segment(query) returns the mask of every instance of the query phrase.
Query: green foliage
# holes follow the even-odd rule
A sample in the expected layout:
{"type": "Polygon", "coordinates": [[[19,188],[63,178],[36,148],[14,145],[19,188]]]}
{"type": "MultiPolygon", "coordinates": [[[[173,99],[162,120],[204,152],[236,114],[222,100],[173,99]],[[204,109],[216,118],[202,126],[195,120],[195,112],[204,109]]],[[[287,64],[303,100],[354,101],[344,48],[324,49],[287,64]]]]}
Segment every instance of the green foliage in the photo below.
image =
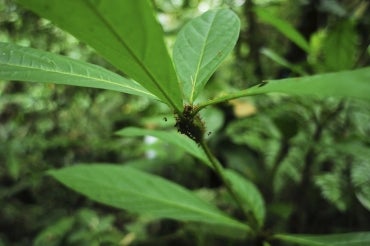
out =
{"type": "Polygon", "coordinates": [[[182,187],[156,176],[151,175],[128,167],[120,167],[109,165],[80,165],[53,171],[48,171],[52,176],[69,187],[99,202],[134,212],[151,215],[157,218],[170,218],[185,221],[189,221],[216,224],[223,226],[230,227],[235,230],[248,231],[248,227],[237,221],[229,217],[209,204],[206,203],[182,187]]]}
{"type": "MultiPolygon", "coordinates": [[[[174,47],[173,62],[168,54],[162,30],[155,18],[153,6],[160,12],[165,3],[160,1],[136,1],[79,0],[73,1],[18,0],[21,4],[53,22],[90,46],[124,74],[127,78],[98,66],[46,52],[0,42],[0,79],[45,82],[111,90],[157,99],[170,107],[170,113],[155,104],[151,105],[145,100],[135,107],[128,97],[105,91],[86,90],[86,95],[70,95],[68,88],[49,85],[38,91],[17,82],[6,82],[1,89],[5,97],[0,97],[0,108],[5,126],[0,135],[5,147],[0,153],[6,164],[1,170],[6,170],[4,183],[10,186],[0,190],[0,197],[16,201],[23,191],[54,188],[41,184],[40,174],[51,163],[62,168],[48,171],[53,178],[88,198],[82,206],[94,206],[94,210],[82,209],[70,215],[64,205],[49,218],[36,222],[33,234],[35,245],[70,245],[131,244],[130,233],[135,232],[144,242],[159,238],[159,243],[175,244],[162,238],[188,239],[191,243],[223,245],[237,243],[259,245],[268,245],[276,240],[303,245],[357,245],[369,243],[369,232],[327,235],[274,234],[279,231],[302,233],[337,233],[343,231],[360,231],[368,225],[363,216],[370,206],[368,149],[368,110],[370,70],[358,44],[365,38],[357,31],[359,19],[350,16],[335,4],[325,10],[342,19],[327,30],[318,28],[316,33],[302,33],[287,21],[249,0],[242,8],[236,3],[229,2],[227,6],[246,16],[247,30],[239,37],[240,22],[236,14],[229,9],[210,10],[188,22],[179,32],[174,47]],[[218,178],[209,184],[210,188],[192,191],[149,172],[156,172],[172,179],[188,179],[182,185],[194,187],[193,181],[202,170],[197,161],[205,163],[218,178]],[[155,144],[142,143],[136,136],[145,137],[153,136],[159,139],[167,154],[166,158],[156,159],[157,152],[145,156],[155,144]],[[18,112],[32,105],[25,97],[28,91],[36,93],[37,100],[45,96],[40,112],[31,107],[31,117],[18,112]],[[258,40],[263,34],[255,31],[259,21],[273,27],[283,34],[266,35],[266,47],[262,48],[258,40]],[[246,81],[249,76],[271,78],[253,87],[240,89],[230,86],[238,79],[246,81]],[[100,215],[94,211],[101,209],[91,201],[126,210],[125,216],[100,215]],[[153,237],[149,233],[150,222],[159,227],[176,227],[164,237],[157,231],[153,237]],[[256,50],[274,62],[303,77],[289,78],[268,60],[264,60],[256,50]],[[285,53],[289,43],[300,48],[292,53],[302,54],[310,59],[291,59],[285,53]],[[127,125],[139,125],[147,128],[127,127],[115,133],[122,138],[112,141],[97,140],[100,135],[110,140],[110,134],[127,125]],[[122,163],[126,166],[87,164],[65,167],[73,163],[95,162],[102,160],[106,163],[122,163]],[[202,110],[211,105],[217,106],[221,116],[213,117],[202,110]],[[50,139],[31,139],[25,136],[31,132],[41,132],[50,139]],[[59,101],[58,89],[67,93],[61,104],[46,106],[51,101],[59,101]],[[233,99],[265,94],[247,101],[233,101],[231,106],[225,103],[233,99]],[[255,59],[253,73],[241,58],[255,59]],[[82,155],[78,157],[65,150],[69,145],[82,155]],[[239,115],[237,108],[239,104],[251,109],[239,115]],[[42,163],[35,169],[23,169],[29,163],[42,163]],[[28,141],[10,139],[7,131],[28,141]],[[125,238],[115,229],[127,226],[125,238]],[[227,69],[221,75],[214,73],[220,65],[227,69]],[[52,153],[46,154],[33,151],[34,146],[52,153]],[[164,123],[172,112],[176,122],[164,123]],[[19,183],[28,171],[36,174],[19,183]],[[236,76],[236,67],[243,68],[242,76],[236,76]],[[196,158],[181,155],[176,150],[181,150],[196,158]],[[348,220],[353,221],[353,229],[345,225],[348,220]],[[236,43],[235,56],[228,56],[236,43]],[[81,135],[76,129],[92,130],[81,135]],[[58,107],[67,108],[64,112],[55,112],[58,107]],[[166,129],[175,126],[179,133],[166,129]],[[34,119],[43,121],[33,125],[34,119]],[[127,161],[139,157],[135,162],[127,161]],[[228,66],[221,63],[226,59],[228,66]],[[301,97],[287,97],[282,94],[301,97]]],[[[58,196],[53,191],[54,198],[32,196],[31,202],[50,201],[67,200],[77,207],[82,205],[74,193],[58,196]]],[[[25,204],[10,205],[5,203],[3,215],[6,222],[21,216],[13,211],[25,204]]],[[[172,5],[174,17],[178,6],[193,8],[189,1],[172,5]]],[[[36,206],[30,216],[33,220],[43,213],[36,206]]],[[[0,233],[0,243],[13,237],[0,233]]],[[[361,16],[361,6],[356,6],[356,16],[361,16]]],[[[98,58],[97,63],[108,65],[98,58]]],[[[166,41],[173,42],[170,35],[166,41]]]]}
{"type": "Polygon", "coordinates": [[[0,43],[0,48],[2,52],[0,54],[0,63],[2,66],[0,77],[5,80],[17,80],[35,82],[41,82],[72,85],[77,86],[88,86],[88,87],[105,89],[155,98],[152,94],[147,91],[134,81],[122,77],[99,66],[82,62],[35,49],[21,47],[7,43],[0,43]]]}
{"type": "Polygon", "coordinates": [[[308,43],[304,37],[288,22],[283,20],[283,19],[277,17],[262,8],[256,8],[255,11],[258,17],[262,21],[273,26],[277,29],[290,40],[293,42],[302,49],[307,52],[309,52],[310,48],[308,43]]]}
{"type": "Polygon", "coordinates": [[[236,43],[238,37],[240,26],[238,17],[232,11],[225,9],[210,11],[191,21],[182,28],[178,35],[174,46],[173,57],[176,70],[184,90],[184,96],[191,105],[193,103],[212,75],[220,64],[231,51],[236,43]]]}
{"type": "Polygon", "coordinates": [[[242,201],[243,206],[245,206],[244,210],[245,209],[251,213],[251,221],[248,222],[252,225],[255,225],[260,228],[262,228],[264,224],[265,216],[265,204],[262,195],[258,189],[253,183],[246,179],[242,176],[234,171],[230,170],[226,170],[225,174],[228,179],[233,186],[234,189],[240,197],[242,201]]]}
{"type": "Polygon", "coordinates": [[[200,107],[229,100],[231,99],[268,93],[282,93],[299,96],[306,95],[324,97],[332,96],[333,97],[351,97],[365,100],[369,100],[370,86],[368,82],[370,78],[370,67],[349,71],[316,75],[303,77],[274,80],[267,80],[256,86],[220,97],[201,104],[200,107]]]}
{"type": "Polygon", "coordinates": [[[301,70],[303,69],[291,63],[284,58],[279,55],[272,50],[267,48],[263,48],[261,51],[261,53],[272,60],[280,65],[290,69],[292,71],[300,75],[307,75],[305,71],[301,70]]]}
{"type": "Polygon", "coordinates": [[[24,6],[34,11],[40,15],[51,20],[57,25],[91,46],[101,55],[115,66],[133,79],[137,81],[144,87],[170,106],[180,111],[182,104],[181,97],[181,93],[172,64],[169,58],[168,53],[164,44],[162,31],[155,19],[149,1],[132,2],[130,1],[116,1],[112,2],[104,1],[96,1],[72,0],[60,2],[56,0],[47,2],[40,0],[25,1],[21,0],[19,2],[24,6]]]}
{"type": "Polygon", "coordinates": [[[370,177],[369,173],[370,169],[369,156],[369,148],[362,146],[356,146],[356,151],[360,150],[360,153],[356,155],[357,164],[352,167],[351,172],[351,183],[355,190],[356,197],[359,201],[366,209],[370,211],[370,177]]]}
{"type": "Polygon", "coordinates": [[[343,20],[335,24],[334,28],[327,33],[325,39],[323,43],[323,58],[325,67],[327,71],[337,71],[349,69],[353,68],[355,64],[356,60],[356,50],[357,34],[355,31],[355,23],[350,20],[343,20]]]}
{"type": "Polygon", "coordinates": [[[370,234],[365,232],[361,232],[357,233],[349,233],[343,234],[325,235],[321,236],[307,235],[278,235],[274,236],[285,241],[296,243],[299,245],[320,246],[334,246],[341,245],[356,246],[365,245],[370,243],[370,234]]]}
{"type": "Polygon", "coordinates": [[[64,217],[40,232],[38,236],[34,239],[33,245],[36,246],[51,245],[49,246],[66,244],[71,245],[94,245],[98,246],[103,244],[106,245],[114,245],[122,236],[119,232],[115,230],[113,225],[114,219],[112,215],[110,215],[103,217],[99,216],[95,211],[84,209],[79,211],[75,217],[69,216],[64,217]]]}
{"type": "Polygon", "coordinates": [[[174,131],[170,132],[155,130],[144,129],[131,127],[128,127],[117,132],[116,134],[122,136],[130,137],[141,136],[153,136],[164,141],[176,146],[182,149],[188,153],[199,159],[204,163],[211,167],[211,164],[207,158],[207,157],[202,149],[200,149],[196,143],[184,135],[179,134],[174,131]]]}
{"type": "Polygon", "coordinates": [[[320,189],[322,193],[323,197],[332,203],[336,206],[338,210],[343,211],[347,210],[347,204],[345,199],[346,197],[346,193],[345,193],[347,190],[345,186],[346,182],[345,181],[345,176],[341,175],[341,172],[336,172],[331,174],[329,173],[319,175],[315,177],[315,183],[320,189]]]}

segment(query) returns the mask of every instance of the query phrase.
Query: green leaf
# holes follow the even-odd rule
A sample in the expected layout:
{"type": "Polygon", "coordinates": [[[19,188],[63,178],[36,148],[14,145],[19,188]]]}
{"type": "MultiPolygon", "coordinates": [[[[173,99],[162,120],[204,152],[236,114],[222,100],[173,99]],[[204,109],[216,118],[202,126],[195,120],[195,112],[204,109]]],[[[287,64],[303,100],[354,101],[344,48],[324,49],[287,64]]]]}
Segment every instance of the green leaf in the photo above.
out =
{"type": "Polygon", "coordinates": [[[278,54],[272,50],[267,48],[262,48],[260,52],[264,55],[272,60],[278,64],[290,69],[292,71],[298,74],[303,76],[306,75],[306,72],[299,67],[291,63],[283,57],[278,54]]]}
{"type": "Polygon", "coordinates": [[[370,159],[369,152],[370,154],[370,149],[367,147],[360,146],[357,144],[351,146],[356,147],[352,150],[356,153],[358,160],[356,160],[356,165],[353,165],[351,169],[351,182],[355,189],[355,194],[360,203],[368,210],[370,211],[370,163],[368,160],[370,159]],[[362,158],[358,156],[362,156],[360,151],[364,151],[366,154],[362,158]]]}
{"type": "Polygon", "coordinates": [[[212,10],[192,20],[182,28],[177,37],[174,47],[173,56],[175,67],[184,91],[185,96],[191,104],[193,103],[199,93],[220,64],[231,51],[236,43],[239,34],[240,24],[238,17],[230,10],[224,8],[219,10],[212,10]]]}
{"type": "Polygon", "coordinates": [[[225,174],[228,179],[232,185],[234,190],[238,195],[241,199],[243,203],[243,206],[245,206],[245,210],[250,212],[253,217],[255,221],[251,222],[257,224],[258,228],[260,228],[263,226],[265,217],[265,203],[263,198],[260,192],[256,186],[251,182],[239,174],[232,170],[225,170],[225,174]]]}
{"type": "Polygon", "coordinates": [[[255,12],[260,20],[263,22],[273,26],[274,27],[284,35],[291,41],[308,53],[310,48],[309,49],[309,44],[303,36],[288,22],[284,20],[261,8],[257,8],[256,7],[255,12]]]}
{"type": "Polygon", "coordinates": [[[356,232],[354,233],[335,234],[329,235],[303,235],[295,234],[297,235],[289,234],[279,234],[274,236],[274,238],[285,241],[298,244],[298,245],[321,246],[361,246],[370,244],[370,232],[356,232]]]}
{"type": "Polygon", "coordinates": [[[256,86],[250,89],[250,93],[258,93],[279,92],[294,95],[315,95],[320,96],[351,97],[370,100],[370,67],[359,69],[356,70],[333,73],[322,74],[304,77],[293,78],[277,80],[269,80],[265,86],[256,86]]]}
{"type": "Polygon", "coordinates": [[[323,57],[324,63],[328,71],[338,71],[347,69],[351,69],[355,64],[356,60],[357,33],[353,21],[348,20],[344,21],[341,21],[336,24],[332,31],[331,29],[324,40],[323,51],[323,57]]]}
{"type": "Polygon", "coordinates": [[[50,20],[63,29],[69,32],[77,38],[93,47],[97,52],[119,69],[139,83],[149,91],[155,95],[161,100],[178,111],[182,111],[182,103],[181,92],[172,63],[170,59],[163,40],[163,33],[160,26],[156,21],[150,1],[146,0],[138,1],[104,0],[18,0],[23,6],[32,10],[41,16],[50,20]]]}
{"type": "Polygon", "coordinates": [[[129,137],[146,136],[153,136],[158,138],[165,142],[170,143],[180,148],[186,152],[197,158],[210,167],[212,166],[203,150],[192,140],[184,135],[178,133],[174,131],[168,131],[152,130],[133,127],[128,127],[116,132],[117,135],[129,137]]]}
{"type": "Polygon", "coordinates": [[[209,101],[198,106],[200,107],[242,97],[270,93],[283,93],[296,96],[315,96],[326,97],[330,96],[335,97],[347,97],[361,99],[369,101],[370,99],[370,67],[355,70],[332,73],[322,74],[304,77],[291,78],[278,80],[269,80],[248,89],[226,95],[209,101]]]}
{"type": "Polygon", "coordinates": [[[64,237],[73,227],[74,222],[75,224],[75,218],[71,216],[67,217],[65,217],[59,220],[55,223],[47,227],[42,231],[38,234],[33,243],[34,246],[39,246],[48,245],[52,246],[61,245],[64,237]]]}
{"type": "Polygon", "coordinates": [[[346,202],[346,185],[345,178],[341,174],[333,172],[334,173],[317,174],[314,178],[314,182],[316,186],[320,189],[322,197],[329,201],[333,205],[341,212],[345,212],[349,206],[346,202]]]}
{"type": "Polygon", "coordinates": [[[97,88],[105,89],[143,96],[155,97],[141,86],[134,81],[127,79],[96,65],[71,59],[66,57],[30,48],[23,47],[8,43],[0,43],[0,79],[5,80],[16,80],[34,82],[40,82],[61,84],[97,88]]]}
{"type": "Polygon", "coordinates": [[[196,196],[189,191],[178,185],[164,179],[132,168],[106,164],[102,165],[95,164],[93,165],[78,165],[48,172],[49,174],[68,187],[96,201],[115,207],[138,213],[146,214],[158,218],[167,218],[185,221],[208,223],[232,228],[241,232],[247,232],[249,227],[229,217],[215,207],[207,203],[196,196]]]}

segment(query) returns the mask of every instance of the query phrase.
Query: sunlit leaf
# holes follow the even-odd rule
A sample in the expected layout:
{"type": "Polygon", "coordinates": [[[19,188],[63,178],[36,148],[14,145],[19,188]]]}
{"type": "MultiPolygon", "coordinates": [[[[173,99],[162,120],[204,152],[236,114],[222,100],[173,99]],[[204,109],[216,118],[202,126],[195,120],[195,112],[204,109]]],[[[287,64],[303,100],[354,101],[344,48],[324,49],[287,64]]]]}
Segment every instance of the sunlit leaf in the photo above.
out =
{"type": "Polygon", "coordinates": [[[163,40],[163,33],[160,26],[156,21],[150,1],[146,0],[138,1],[104,0],[18,0],[23,6],[32,10],[41,16],[48,19],[80,40],[90,45],[101,55],[119,69],[139,83],[149,91],[155,95],[161,100],[179,111],[182,109],[182,103],[181,92],[172,63],[170,59],[163,40]]]}
{"type": "Polygon", "coordinates": [[[208,223],[232,228],[241,232],[247,232],[249,227],[231,218],[213,206],[202,200],[189,191],[178,185],[164,179],[141,171],[133,168],[106,164],[94,164],[92,165],[78,165],[57,170],[49,171],[49,174],[65,185],[78,192],[83,194],[93,200],[115,207],[142,214],[146,214],[158,218],[169,218],[184,221],[208,223]]]}
{"type": "Polygon", "coordinates": [[[220,64],[231,51],[236,43],[239,34],[240,26],[239,19],[231,10],[225,9],[219,10],[211,10],[187,23],[179,33],[174,46],[173,56],[174,62],[181,84],[183,85],[184,95],[191,104],[194,101],[199,93],[220,64]]]}
{"type": "Polygon", "coordinates": [[[23,47],[8,43],[0,43],[0,79],[5,80],[14,80],[34,82],[40,82],[61,84],[97,88],[105,89],[143,96],[155,97],[145,89],[134,81],[127,79],[96,65],[71,59],[66,57],[30,48],[23,47]]]}
{"type": "Polygon", "coordinates": [[[335,234],[329,235],[316,235],[282,234],[275,235],[274,238],[289,242],[294,243],[298,245],[317,246],[357,246],[370,245],[370,232],[358,232],[354,233],[335,234]]]}
{"type": "Polygon", "coordinates": [[[199,159],[210,167],[212,166],[203,150],[192,140],[184,135],[174,131],[165,131],[145,129],[133,127],[128,127],[116,132],[117,135],[124,136],[134,137],[139,136],[153,136],[158,138],[165,142],[172,144],[180,148],[189,154],[199,159]]]}

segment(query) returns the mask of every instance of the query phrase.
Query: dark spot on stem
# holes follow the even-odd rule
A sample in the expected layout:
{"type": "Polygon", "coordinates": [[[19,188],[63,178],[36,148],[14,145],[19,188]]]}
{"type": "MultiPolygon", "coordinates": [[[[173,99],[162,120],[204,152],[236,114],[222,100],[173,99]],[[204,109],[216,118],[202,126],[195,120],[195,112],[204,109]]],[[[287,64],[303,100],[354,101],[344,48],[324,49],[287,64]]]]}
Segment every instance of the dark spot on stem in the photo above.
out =
{"type": "Polygon", "coordinates": [[[258,87],[262,87],[268,84],[268,81],[262,81],[258,86],[258,87]]]}

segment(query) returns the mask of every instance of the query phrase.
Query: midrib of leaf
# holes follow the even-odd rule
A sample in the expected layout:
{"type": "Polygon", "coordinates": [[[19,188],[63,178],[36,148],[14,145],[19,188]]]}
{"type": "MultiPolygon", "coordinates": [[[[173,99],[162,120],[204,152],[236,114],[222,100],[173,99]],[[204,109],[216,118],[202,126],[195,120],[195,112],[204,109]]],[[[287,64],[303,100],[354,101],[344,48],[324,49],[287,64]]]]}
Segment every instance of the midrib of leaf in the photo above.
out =
{"type": "MultiPolygon", "coordinates": [[[[66,75],[73,76],[79,78],[83,78],[92,79],[97,81],[101,81],[105,83],[111,84],[124,88],[128,88],[137,91],[141,92],[150,96],[152,96],[151,94],[146,91],[139,90],[139,89],[128,86],[122,85],[122,84],[100,78],[86,76],[81,74],[72,73],[68,73],[56,70],[46,69],[41,67],[37,68],[30,66],[22,66],[18,64],[10,63],[10,66],[16,67],[29,69],[34,70],[46,71],[47,72],[54,73],[62,75],[66,75]]],[[[26,54],[31,57],[35,57],[35,59],[39,59],[40,58],[33,54],[26,54]]],[[[21,57],[21,63],[23,63],[23,54],[21,57]]],[[[70,67],[71,71],[73,70],[72,67],[70,67]]]]}
{"type": "Polygon", "coordinates": [[[110,24],[92,3],[88,0],[84,0],[85,4],[93,11],[104,24],[112,33],[121,44],[122,45],[128,50],[131,55],[140,66],[145,72],[156,86],[171,105],[173,109],[178,110],[175,103],[174,103],[166,92],[161,86],[160,84],[146,67],[135,54],[128,44],[127,46],[125,41],[121,39],[119,35],[116,31],[114,27],[110,24]]]}
{"type": "MultiPolygon", "coordinates": [[[[178,203],[170,202],[167,200],[160,199],[155,197],[155,196],[146,195],[141,192],[135,192],[134,190],[124,189],[123,189],[126,193],[145,198],[152,201],[164,204],[167,204],[173,207],[176,207],[180,209],[196,212],[205,216],[221,219],[225,221],[229,224],[234,225],[240,228],[246,229],[247,226],[242,224],[242,223],[235,221],[235,222],[225,216],[213,213],[208,213],[208,211],[199,209],[197,207],[181,205],[178,203]]],[[[112,187],[103,183],[99,182],[101,187],[111,191],[112,187]]],[[[79,175],[81,181],[87,180],[86,181],[86,183],[91,182],[91,179],[85,178],[85,176],[81,176],[79,175]]]]}
{"type": "MultiPolygon", "coordinates": [[[[189,99],[190,103],[193,103],[193,101],[195,90],[195,84],[197,80],[199,73],[201,64],[204,58],[205,48],[207,46],[207,42],[204,42],[204,43],[201,50],[201,55],[198,64],[197,63],[197,68],[195,74],[194,79],[192,79],[192,89],[191,94],[189,99]]],[[[207,41],[213,24],[215,19],[215,15],[212,17],[213,19],[210,25],[205,39],[207,41]]]]}

